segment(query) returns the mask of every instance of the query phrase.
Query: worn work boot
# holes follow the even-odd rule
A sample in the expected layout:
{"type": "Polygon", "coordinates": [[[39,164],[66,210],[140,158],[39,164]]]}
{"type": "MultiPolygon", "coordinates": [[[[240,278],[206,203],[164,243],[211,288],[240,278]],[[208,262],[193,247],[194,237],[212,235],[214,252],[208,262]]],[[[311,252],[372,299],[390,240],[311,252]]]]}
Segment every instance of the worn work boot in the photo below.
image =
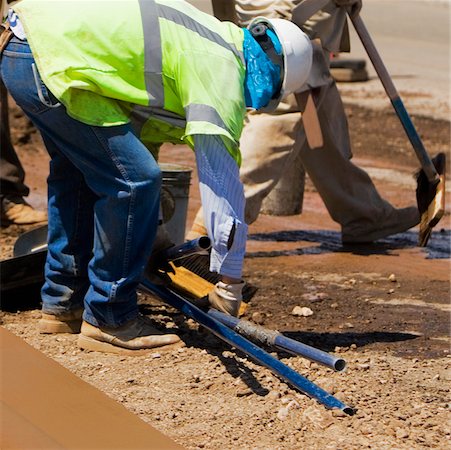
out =
{"type": "Polygon", "coordinates": [[[38,325],[39,332],[43,334],[68,333],[79,333],[81,328],[82,320],[83,309],[81,308],[76,310],[57,315],[42,313],[41,319],[39,320],[38,325]]]}
{"type": "Polygon", "coordinates": [[[388,218],[383,221],[377,229],[373,224],[373,228],[357,232],[352,232],[352,230],[342,230],[342,240],[343,244],[356,244],[369,243],[399,233],[404,232],[419,224],[420,220],[420,215],[418,209],[415,207],[408,207],[406,208],[394,209],[391,213],[388,218]]]}
{"type": "Polygon", "coordinates": [[[173,334],[164,334],[156,329],[145,316],[139,315],[138,317],[117,328],[107,327],[96,327],[84,321],[83,321],[80,334],[78,340],[78,346],[83,349],[111,353],[115,353],[131,355],[139,355],[153,350],[164,351],[177,349],[185,345],[177,335],[173,334]]]}
{"type": "Polygon", "coordinates": [[[13,224],[20,225],[43,223],[47,221],[47,213],[44,211],[40,211],[36,210],[24,200],[24,198],[19,196],[9,197],[5,196],[2,200],[1,205],[1,222],[2,226],[5,226],[13,224]]]}
{"type": "Polygon", "coordinates": [[[244,281],[236,284],[226,284],[221,281],[216,284],[214,290],[209,293],[208,298],[211,307],[221,312],[234,316],[238,316],[239,311],[242,300],[242,292],[244,285],[244,281]]]}

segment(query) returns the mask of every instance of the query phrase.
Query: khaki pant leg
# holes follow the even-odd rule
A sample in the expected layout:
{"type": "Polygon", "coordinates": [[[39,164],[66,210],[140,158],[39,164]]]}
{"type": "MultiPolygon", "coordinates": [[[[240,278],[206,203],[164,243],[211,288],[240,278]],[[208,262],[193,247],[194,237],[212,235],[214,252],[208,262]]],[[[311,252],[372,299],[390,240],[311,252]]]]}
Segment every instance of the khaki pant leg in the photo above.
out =
{"type": "Polygon", "coordinates": [[[240,147],[242,155],[242,165],[240,171],[240,176],[244,186],[246,202],[245,219],[248,224],[253,223],[258,217],[263,200],[277,183],[286,169],[295,158],[299,147],[295,145],[297,136],[300,131],[300,112],[276,115],[262,114],[249,114],[240,142],[240,147]]]}
{"type": "Polygon", "coordinates": [[[29,195],[29,188],[24,184],[25,174],[24,170],[14,149],[11,140],[9,122],[8,93],[1,79],[0,80],[0,115],[1,119],[0,126],[0,196],[14,196],[23,197],[29,195]]]}
{"type": "Polygon", "coordinates": [[[363,235],[367,232],[379,227],[384,228],[384,221],[391,221],[394,208],[380,196],[368,174],[351,162],[351,150],[347,119],[341,99],[335,83],[330,84],[321,88],[318,105],[318,113],[324,140],[323,148],[311,150],[301,135],[298,139],[303,141],[301,149],[301,158],[305,169],[323,200],[332,218],[341,225],[344,234],[363,235]]]}

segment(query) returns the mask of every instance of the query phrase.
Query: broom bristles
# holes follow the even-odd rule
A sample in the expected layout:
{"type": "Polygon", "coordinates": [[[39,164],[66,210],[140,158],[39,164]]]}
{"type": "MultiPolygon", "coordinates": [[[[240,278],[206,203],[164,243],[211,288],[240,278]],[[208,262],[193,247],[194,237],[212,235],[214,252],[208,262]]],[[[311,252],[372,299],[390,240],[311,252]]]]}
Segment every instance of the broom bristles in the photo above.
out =
{"type": "Polygon", "coordinates": [[[444,153],[440,153],[431,159],[439,175],[439,179],[438,183],[431,183],[422,169],[418,171],[415,175],[417,182],[416,196],[418,208],[421,215],[419,237],[419,245],[423,247],[426,246],[432,232],[432,228],[437,224],[444,214],[445,202],[445,181],[446,157],[444,153]]]}

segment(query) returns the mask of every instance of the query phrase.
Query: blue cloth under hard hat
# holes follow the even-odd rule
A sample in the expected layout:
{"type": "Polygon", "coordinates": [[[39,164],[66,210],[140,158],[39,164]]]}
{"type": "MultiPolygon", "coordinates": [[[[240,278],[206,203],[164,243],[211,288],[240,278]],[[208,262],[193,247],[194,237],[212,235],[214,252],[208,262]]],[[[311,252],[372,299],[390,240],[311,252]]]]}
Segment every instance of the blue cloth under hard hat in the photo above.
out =
{"type": "MultiPolygon", "coordinates": [[[[246,63],[246,70],[244,86],[245,90],[245,98],[246,106],[251,108],[258,109],[265,107],[278,91],[281,85],[280,72],[281,68],[272,62],[249,31],[243,28],[244,34],[244,56],[246,63]]],[[[273,43],[277,52],[281,51],[281,44],[273,32],[272,35],[268,35],[273,43]]]]}

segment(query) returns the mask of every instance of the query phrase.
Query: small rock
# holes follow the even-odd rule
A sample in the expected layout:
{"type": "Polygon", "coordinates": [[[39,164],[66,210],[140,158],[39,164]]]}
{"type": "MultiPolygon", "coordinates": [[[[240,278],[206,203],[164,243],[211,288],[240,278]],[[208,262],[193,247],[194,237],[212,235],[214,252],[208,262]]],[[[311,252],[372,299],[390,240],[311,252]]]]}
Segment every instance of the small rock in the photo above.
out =
{"type": "Polygon", "coordinates": [[[295,400],[292,400],[288,403],[287,408],[288,410],[293,409],[299,409],[300,407],[299,403],[295,400]]]}
{"type": "Polygon", "coordinates": [[[348,417],[348,414],[342,410],[340,409],[333,409],[331,412],[333,417],[348,417]]]}
{"type": "Polygon", "coordinates": [[[396,282],[397,280],[395,274],[394,275],[393,273],[389,275],[388,280],[392,282],[396,282]]]}
{"type": "Polygon", "coordinates": [[[253,322],[260,325],[264,323],[265,319],[265,315],[263,313],[259,312],[254,312],[251,317],[253,322]]]}
{"type": "Polygon", "coordinates": [[[236,395],[238,397],[244,397],[252,395],[253,392],[252,391],[250,388],[241,388],[237,390],[236,395]]]}
{"type": "Polygon", "coordinates": [[[295,306],[292,311],[291,314],[295,316],[299,316],[306,317],[311,316],[313,315],[313,311],[310,308],[306,307],[295,306]]]}
{"type": "Polygon", "coordinates": [[[327,428],[334,423],[333,417],[330,411],[319,409],[316,404],[307,408],[302,415],[303,419],[307,419],[315,425],[323,429],[327,428]]]}
{"type": "Polygon", "coordinates": [[[338,303],[332,303],[330,306],[330,307],[335,309],[336,308],[338,307],[338,303]]]}
{"type": "Polygon", "coordinates": [[[270,400],[275,400],[279,399],[281,395],[280,392],[276,391],[277,390],[272,390],[267,394],[267,398],[270,400]]]}
{"type": "Polygon", "coordinates": [[[394,288],[390,289],[386,292],[389,294],[392,294],[396,291],[393,289],[394,288]]]}
{"type": "Polygon", "coordinates": [[[408,437],[409,435],[408,431],[406,429],[402,428],[397,428],[396,431],[396,438],[399,439],[404,439],[408,437]]]}
{"type": "Polygon", "coordinates": [[[369,435],[373,434],[375,430],[373,425],[367,424],[365,424],[361,426],[359,430],[362,435],[369,435]]]}
{"type": "Polygon", "coordinates": [[[317,292],[315,293],[308,293],[301,295],[301,298],[306,301],[314,302],[318,302],[329,299],[330,298],[328,294],[323,292],[317,292]]]}
{"type": "Polygon", "coordinates": [[[284,407],[280,408],[277,414],[277,418],[282,421],[283,421],[287,418],[289,413],[289,409],[287,407],[284,407]]]}

